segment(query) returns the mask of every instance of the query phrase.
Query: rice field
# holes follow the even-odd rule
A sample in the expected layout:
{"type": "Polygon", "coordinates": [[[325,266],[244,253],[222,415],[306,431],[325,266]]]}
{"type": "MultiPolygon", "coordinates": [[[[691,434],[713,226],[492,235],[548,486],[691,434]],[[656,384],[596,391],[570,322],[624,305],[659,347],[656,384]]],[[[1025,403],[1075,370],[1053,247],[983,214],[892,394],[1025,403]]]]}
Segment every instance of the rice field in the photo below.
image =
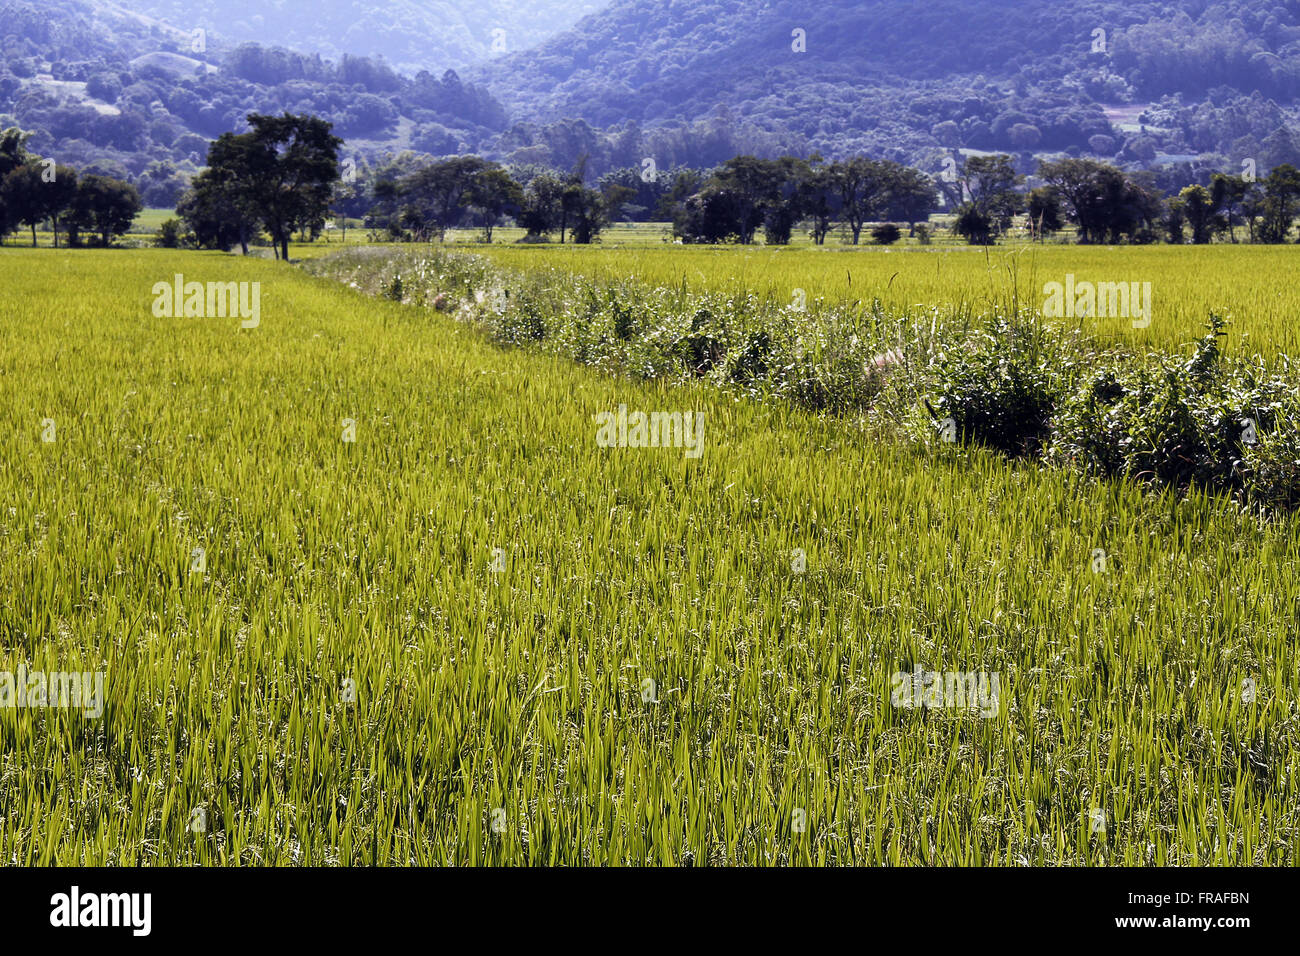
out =
{"type": "Polygon", "coordinates": [[[1076,323],[1090,332],[1121,337],[1143,346],[1175,348],[1195,337],[1212,309],[1232,317],[1230,344],[1269,355],[1300,355],[1300,299],[1288,277],[1296,274],[1296,251],[1290,247],[1219,244],[1208,246],[1083,246],[1061,243],[1002,245],[988,249],[963,246],[854,247],[829,244],[823,247],[686,247],[661,244],[657,247],[527,246],[496,244],[473,249],[505,267],[518,270],[558,269],[599,279],[754,294],[783,303],[878,302],[893,315],[980,315],[997,308],[1042,310],[1045,302],[1044,285],[1074,275],[1079,282],[1151,283],[1153,313],[1149,327],[1137,330],[1125,319],[1094,317],[1076,323]]]}
{"type": "MultiPolygon", "coordinates": [[[[701,386],[635,381],[525,349],[502,349],[444,314],[371,297],[282,263],[194,251],[0,249],[0,672],[102,672],[102,708],[6,706],[0,694],[0,859],[19,864],[139,865],[582,864],[653,865],[1295,865],[1300,835],[1299,517],[1257,518],[1202,493],[1177,496],[1016,465],[980,449],[893,443],[859,426],[701,386]],[[179,273],[201,282],[261,282],[260,321],[155,315],[153,287],[179,273]],[[621,408],[695,414],[702,449],[601,447],[596,420],[621,408]],[[976,709],[899,691],[918,672],[997,678],[976,709]]],[[[624,279],[825,298],[869,296],[897,309],[977,310],[1065,271],[1155,283],[1160,310],[1147,333],[1173,348],[1194,338],[1206,308],[1226,306],[1253,349],[1294,352],[1290,249],[1036,249],[1031,252],[500,247],[486,253],[512,270],[551,267],[624,279]]]]}

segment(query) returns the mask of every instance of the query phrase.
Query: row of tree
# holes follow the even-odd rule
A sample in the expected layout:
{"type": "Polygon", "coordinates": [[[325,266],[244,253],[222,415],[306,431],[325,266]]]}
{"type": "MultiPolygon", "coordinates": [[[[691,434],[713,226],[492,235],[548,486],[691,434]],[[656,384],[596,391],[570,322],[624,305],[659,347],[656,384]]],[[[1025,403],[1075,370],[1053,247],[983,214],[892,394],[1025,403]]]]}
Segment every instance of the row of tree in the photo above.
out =
{"type": "Polygon", "coordinates": [[[1016,214],[1027,213],[1030,230],[1039,238],[1061,230],[1067,222],[1075,226],[1079,243],[1153,242],[1162,238],[1171,243],[1207,244],[1224,234],[1237,243],[1237,226],[1245,226],[1250,242],[1286,243],[1300,209],[1300,173],[1288,163],[1274,168],[1264,179],[1213,172],[1209,186],[1194,184],[1165,199],[1148,174],[1131,174],[1094,159],[1067,158],[1039,163],[1038,176],[1044,184],[1023,194],[1020,188],[1025,177],[1017,176],[1007,156],[970,158],[946,186],[948,193],[962,200],[954,229],[973,243],[990,243],[1010,226],[1016,214]]]}
{"type": "Polygon", "coordinates": [[[905,222],[912,233],[937,210],[955,213],[954,231],[972,244],[992,244],[1020,222],[1039,240],[1073,225],[1080,243],[1175,242],[1207,243],[1224,234],[1238,242],[1237,227],[1245,226],[1250,242],[1285,243],[1300,210],[1300,188],[1294,167],[1280,165],[1263,180],[1215,173],[1209,186],[1193,185],[1166,199],[1149,174],[1129,173],[1102,161],[1068,157],[1039,163],[1036,187],[1029,189],[1010,155],[997,154],[950,161],[936,177],[898,163],[861,157],[828,163],[819,158],[735,156],[708,173],[685,168],[657,174],[652,167],[619,169],[600,178],[597,188],[585,187],[582,163],[566,176],[535,167],[509,168],[473,156],[455,157],[411,171],[381,175],[374,181],[370,205],[360,187],[351,186],[343,212],[366,216],[396,239],[442,238],[448,228],[477,223],[489,242],[496,225],[509,216],[535,240],[558,230],[561,241],[590,242],[607,222],[623,219],[672,220],[675,236],[686,243],[753,243],[761,229],[767,244],[787,244],[801,223],[818,245],[837,227],[856,246],[868,222],[905,222]]]}
{"type": "MultiPolygon", "coordinates": [[[[558,232],[560,242],[592,243],[608,222],[628,218],[672,219],[674,235],[685,243],[753,243],[761,230],[767,244],[787,244],[801,223],[818,245],[837,227],[855,245],[869,222],[906,223],[913,232],[937,210],[955,212],[954,231],[973,244],[990,244],[1023,222],[1037,239],[1074,225],[1080,243],[1169,241],[1207,243],[1226,233],[1235,243],[1241,225],[1252,242],[1285,242],[1300,211],[1300,174],[1290,165],[1277,166],[1264,180],[1215,173],[1208,186],[1192,185],[1166,200],[1149,174],[1127,172],[1101,161],[1068,157],[1039,163],[1034,189],[1007,154],[950,158],[936,177],[892,161],[860,157],[827,163],[820,158],[734,156],[707,173],[685,168],[660,174],[652,162],[608,174],[589,187],[583,161],[566,175],[536,166],[510,167],[469,154],[416,165],[391,165],[361,182],[352,168],[339,168],[339,141],[326,121],[307,115],[250,116],[248,133],[225,133],[209,147],[207,164],[177,208],[197,245],[226,249],[247,245],[265,229],[279,255],[287,258],[289,237],[295,230],[318,236],[331,214],[365,218],[369,226],[401,241],[442,240],[449,229],[477,224],[488,242],[500,223],[513,219],[533,242],[558,232]]],[[[891,241],[888,229],[875,235],[878,241],[891,241]]]]}
{"type": "Polygon", "coordinates": [[[105,246],[127,231],[143,206],[135,186],[114,178],[93,174],[78,175],[77,170],[30,153],[25,146],[27,136],[16,127],[0,132],[0,240],[20,226],[30,227],[33,247],[37,244],[36,226],[47,221],[52,224],[55,247],[60,243],[60,229],[65,230],[69,245],[80,245],[83,233],[92,234],[105,246]]]}
{"type": "Polygon", "coordinates": [[[687,243],[735,241],[749,245],[760,227],[768,244],[787,244],[799,222],[808,222],[812,238],[819,246],[838,223],[857,245],[865,223],[884,220],[906,221],[914,231],[915,223],[927,220],[940,203],[933,180],[919,171],[894,162],[861,157],[825,164],[818,156],[808,160],[787,156],[772,161],[744,155],[726,161],[708,177],[699,190],[678,204],[673,218],[675,235],[687,243]]]}

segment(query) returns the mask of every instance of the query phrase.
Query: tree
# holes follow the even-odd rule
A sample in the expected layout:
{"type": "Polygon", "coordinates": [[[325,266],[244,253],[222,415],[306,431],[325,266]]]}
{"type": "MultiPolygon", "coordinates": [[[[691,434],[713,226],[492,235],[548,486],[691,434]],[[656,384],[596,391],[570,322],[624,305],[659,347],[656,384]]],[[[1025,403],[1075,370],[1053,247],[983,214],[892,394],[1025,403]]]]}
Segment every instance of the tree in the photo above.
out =
{"type": "Polygon", "coordinates": [[[698,169],[680,168],[671,173],[670,181],[665,193],[661,195],[652,213],[653,218],[659,221],[675,221],[679,213],[691,197],[695,195],[704,187],[704,177],[698,169]]]}
{"type": "Polygon", "coordinates": [[[1262,205],[1262,219],[1259,231],[1260,242],[1275,244],[1286,241],[1295,219],[1297,202],[1300,198],[1300,171],[1289,164],[1283,164],[1273,169],[1264,183],[1264,195],[1262,205]]]}
{"type": "Polygon", "coordinates": [[[436,162],[412,174],[399,184],[399,191],[405,201],[410,221],[416,223],[424,234],[436,234],[440,241],[445,238],[446,231],[460,223],[465,216],[477,177],[490,166],[486,161],[474,156],[460,156],[436,162]]]}
{"type": "Polygon", "coordinates": [[[1039,175],[1059,195],[1068,218],[1077,225],[1079,243],[1118,241],[1125,236],[1134,239],[1149,235],[1151,227],[1161,218],[1161,205],[1156,192],[1111,165],[1099,161],[1069,157],[1056,161],[1045,161],[1040,164],[1039,175]]]}
{"type": "Polygon", "coordinates": [[[1265,207],[1266,201],[1263,186],[1257,181],[1246,183],[1246,189],[1240,206],[1242,215],[1248,230],[1248,236],[1251,243],[1262,241],[1259,234],[1260,223],[1265,214],[1265,207]]]}
{"type": "Polygon", "coordinates": [[[1039,128],[1031,124],[1020,123],[1011,126],[1007,133],[1008,140],[1018,151],[1029,151],[1038,146],[1042,139],[1042,134],[1039,128]]]}
{"type": "Polygon", "coordinates": [[[289,240],[295,225],[323,223],[327,215],[334,182],[339,179],[338,151],[343,142],[331,133],[331,124],[316,117],[285,113],[278,117],[253,113],[247,116],[251,129],[247,134],[225,134],[209,149],[208,168],[216,171],[214,178],[234,206],[257,217],[270,233],[277,257],[287,260],[289,240]]]}
{"type": "Polygon", "coordinates": [[[770,245],[785,245],[789,243],[795,225],[804,214],[802,202],[804,191],[800,186],[811,176],[811,168],[806,160],[786,156],[771,162],[769,168],[773,181],[772,196],[762,203],[765,242],[770,245]]]}
{"type": "Polygon", "coordinates": [[[564,184],[561,180],[547,173],[543,173],[532,178],[527,187],[517,221],[526,231],[528,238],[539,238],[559,227],[561,221],[564,184]]]}
{"type": "Polygon", "coordinates": [[[244,255],[248,254],[249,242],[257,231],[258,215],[254,198],[247,184],[253,175],[253,144],[247,136],[225,133],[211,144],[208,151],[208,166],[192,180],[190,188],[182,197],[177,206],[177,214],[186,224],[200,247],[228,251],[237,241],[244,255]]]}
{"type": "Polygon", "coordinates": [[[162,223],[155,234],[154,242],[158,247],[175,249],[180,247],[182,242],[182,222],[175,218],[169,218],[162,223]]]}
{"type": "Polygon", "coordinates": [[[341,226],[342,242],[346,243],[348,219],[359,217],[365,213],[367,202],[363,186],[354,179],[350,180],[339,179],[332,188],[330,211],[339,218],[341,226]]]}
{"type": "Polygon", "coordinates": [[[52,222],[55,233],[55,247],[59,246],[59,223],[61,215],[70,205],[77,190],[77,170],[64,166],[57,165],[50,160],[40,160],[28,155],[26,163],[12,167],[0,183],[0,219],[4,221],[5,233],[15,225],[26,225],[31,227],[31,245],[36,246],[36,226],[48,219],[52,222]]]}
{"type": "Polygon", "coordinates": [[[1167,240],[1170,244],[1182,244],[1185,239],[1186,211],[1186,203],[1180,198],[1174,197],[1166,203],[1165,213],[1162,220],[1162,224],[1167,240]]]}
{"type": "Polygon", "coordinates": [[[48,187],[57,185],[57,167],[51,168],[55,171],[54,182],[49,182],[48,168],[33,160],[10,170],[0,184],[0,206],[5,210],[4,218],[9,225],[26,225],[30,227],[33,248],[37,245],[36,226],[61,211],[53,205],[56,197],[48,187]]]}
{"type": "Polygon", "coordinates": [[[573,241],[578,244],[589,244],[596,238],[603,227],[608,221],[608,211],[604,195],[598,190],[585,187],[579,172],[569,176],[563,192],[561,205],[564,215],[561,226],[571,223],[573,241]]]}
{"type": "Polygon", "coordinates": [[[1061,230],[1064,224],[1061,212],[1060,198],[1054,187],[1046,186],[1034,189],[1029,194],[1027,201],[1027,209],[1030,222],[1031,233],[1038,241],[1061,230]]]}
{"type": "Polygon", "coordinates": [[[634,221],[647,221],[660,204],[672,183],[673,175],[667,172],[659,172],[643,166],[627,166],[613,171],[600,178],[599,187],[618,214],[618,218],[634,221]]]}
{"type": "Polygon", "coordinates": [[[1192,244],[1209,244],[1215,233],[1226,227],[1222,220],[1216,200],[1211,191],[1200,185],[1192,185],[1183,189],[1179,195],[1185,219],[1192,230],[1192,244]]]}
{"type": "Polygon", "coordinates": [[[799,202],[804,214],[812,223],[811,235],[816,245],[824,245],[825,239],[839,213],[839,193],[830,167],[820,165],[820,159],[815,159],[808,167],[798,186],[800,193],[799,202]]]}
{"type": "Polygon", "coordinates": [[[838,192],[841,219],[851,232],[853,245],[858,245],[864,224],[880,215],[886,202],[887,172],[882,163],[863,157],[857,157],[832,164],[830,174],[838,192]]]}
{"type": "Polygon", "coordinates": [[[56,165],[42,170],[42,184],[44,192],[44,203],[53,230],[53,244],[57,249],[59,242],[59,226],[61,217],[73,205],[78,189],[77,171],[69,166],[56,165]]]}
{"type": "Polygon", "coordinates": [[[954,224],[954,232],[966,239],[970,245],[992,245],[994,241],[994,224],[990,216],[980,211],[979,207],[973,203],[965,203],[959,208],[956,220],[954,224]]]}
{"type": "Polygon", "coordinates": [[[2,179],[15,169],[28,163],[32,158],[25,148],[25,143],[31,134],[14,127],[4,130],[0,135],[0,179],[2,179]]]}
{"type": "Polygon", "coordinates": [[[712,178],[718,189],[725,191],[730,197],[735,217],[736,231],[742,244],[752,244],[754,234],[765,218],[768,204],[781,198],[780,192],[782,177],[779,166],[773,161],[763,160],[753,156],[738,156],[723,163],[712,178]]]}
{"type": "Polygon", "coordinates": [[[316,117],[286,113],[278,117],[250,114],[253,180],[249,183],[249,196],[278,249],[279,258],[287,260],[289,237],[294,223],[322,223],[327,215],[333,185],[339,178],[338,152],[343,141],[331,134],[331,124],[316,117]]]}
{"type": "Polygon", "coordinates": [[[1101,176],[1106,165],[1097,161],[1074,158],[1065,158],[1056,162],[1045,161],[1040,164],[1039,175],[1048,185],[1058,200],[1065,203],[1069,217],[1077,225],[1079,243],[1090,243],[1099,235],[1101,224],[1097,208],[1099,201],[1101,176]]]}
{"type": "Polygon", "coordinates": [[[77,225],[81,228],[91,229],[99,235],[103,246],[107,247],[115,237],[126,233],[143,207],[139,193],[132,185],[110,177],[93,174],[88,174],[80,178],[73,207],[77,225]]]}
{"type": "Polygon", "coordinates": [[[491,243],[493,228],[503,215],[516,215],[523,204],[523,193],[520,187],[500,165],[492,164],[480,170],[474,178],[466,195],[469,205],[479,211],[485,240],[491,243]]]}
{"type": "Polygon", "coordinates": [[[170,161],[156,161],[151,163],[140,176],[139,185],[146,206],[155,207],[174,207],[188,185],[188,177],[170,161]]]}
{"type": "Polygon", "coordinates": [[[718,243],[740,241],[739,218],[732,193],[711,181],[679,207],[674,216],[673,233],[685,243],[718,243]]]}
{"type": "Polygon", "coordinates": [[[1238,217],[1245,215],[1245,204],[1254,184],[1239,176],[1231,176],[1216,172],[1212,176],[1212,192],[1216,205],[1222,209],[1226,228],[1233,243],[1237,242],[1235,228],[1238,217]]]}
{"type": "Polygon", "coordinates": [[[1009,227],[1014,217],[1023,207],[1023,198],[1015,188],[1023,182],[1024,177],[1016,173],[1010,156],[1005,154],[969,157],[963,165],[959,179],[978,219],[986,221],[994,232],[1003,232],[1009,227]]]}
{"type": "Polygon", "coordinates": [[[907,221],[910,235],[915,236],[917,223],[928,219],[936,208],[936,193],[933,181],[921,171],[887,161],[883,165],[887,174],[886,185],[887,214],[892,218],[907,221]]]}

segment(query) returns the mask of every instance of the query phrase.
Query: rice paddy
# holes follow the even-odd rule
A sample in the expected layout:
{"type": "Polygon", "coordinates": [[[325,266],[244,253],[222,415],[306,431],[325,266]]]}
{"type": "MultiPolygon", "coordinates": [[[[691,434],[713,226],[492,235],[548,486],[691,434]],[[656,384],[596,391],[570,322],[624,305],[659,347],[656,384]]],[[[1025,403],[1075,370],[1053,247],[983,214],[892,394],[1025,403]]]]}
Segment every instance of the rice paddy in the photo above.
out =
{"type": "MultiPolygon", "coordinates": [[[[527,349],[499,349],[471,324],[362,293],[273,261],[188,251],[0,249],[0,672],[103,672],[102,708],[0,705],[0,859],[19,864],[1295,865],[1300,836],[1299,518],[1259,519],[1204,493],[1173,495],[1017,465],[978,449],[893,443],[858,425],[706,387],[633,380],[527,349]],[[156,317],[151,289],[179,273],[202,282],[261,282],[261,323],[244,329],[236,317],[156,317]],[[695,414],[704,451],[598,444],[596,416],[621,409],[695,414]],[[919,690],[918,674],[958,675],[958,697],[919,690]],[[976,675],[980,707],[962,706],[960,675],[976,675]]],[[[1046,247],[1029,252],[499,247],[486,253],[511,270],[550,267],[629,281],[742,289],[776,298],[880,298],[885,309],[979,310],[1072,274],[1155,283],[1158,314],[1145,334],[1171,349],[1195,338],[1206,309],[1224,307],[1256,351],[1295,354],[1289,248],[1125,249],[1046,247]]]]}

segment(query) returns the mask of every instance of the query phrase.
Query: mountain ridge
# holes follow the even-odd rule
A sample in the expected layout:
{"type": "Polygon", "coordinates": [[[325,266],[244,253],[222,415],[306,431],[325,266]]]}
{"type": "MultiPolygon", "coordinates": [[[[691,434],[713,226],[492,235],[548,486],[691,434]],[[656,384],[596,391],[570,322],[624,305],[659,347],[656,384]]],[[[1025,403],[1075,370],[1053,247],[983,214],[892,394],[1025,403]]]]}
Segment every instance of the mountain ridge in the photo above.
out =
{"type": "MultiPolygon", "coordinates": [[[[603,127],[632,121],[644,126],[694,122],[722,108],[772,134],[795,134],[808,151],[891,153],[905,159],[935,148],[1089,150],[1092,136],[1116,137],[1104,113],[1125,105],[1180,107],[1207,101],[1216,87],[1227,91],[1218,100],[1259,94],[1287,112],[1292,127],[1300,88],[1300,4],[1289,0],[1261,10],[1242,0],[1082,0],[1067,5],[1040,0],[1005,0],[993,11],[977,0],[755,0],[618,0],[539,46],[475,68],[466,74],[495,93],[515,119],[542,124],[570,116],[603,127]],[[1026,130],[1018,141],[1007,135],[1015,121],[993,128],[1000,114],[1024,112],[1041,139],[1026,130]],[[933,128],[947,121],[958,125],[935,136],[933,128]],[[1068,124],[1059,122],[1061,109],[1076,113],[1068,124]],[[806,53],[794,49],[803,30],[806,53]]],[[[1165,152],[1204,150],[1169,136],[1165,152]]]]}

